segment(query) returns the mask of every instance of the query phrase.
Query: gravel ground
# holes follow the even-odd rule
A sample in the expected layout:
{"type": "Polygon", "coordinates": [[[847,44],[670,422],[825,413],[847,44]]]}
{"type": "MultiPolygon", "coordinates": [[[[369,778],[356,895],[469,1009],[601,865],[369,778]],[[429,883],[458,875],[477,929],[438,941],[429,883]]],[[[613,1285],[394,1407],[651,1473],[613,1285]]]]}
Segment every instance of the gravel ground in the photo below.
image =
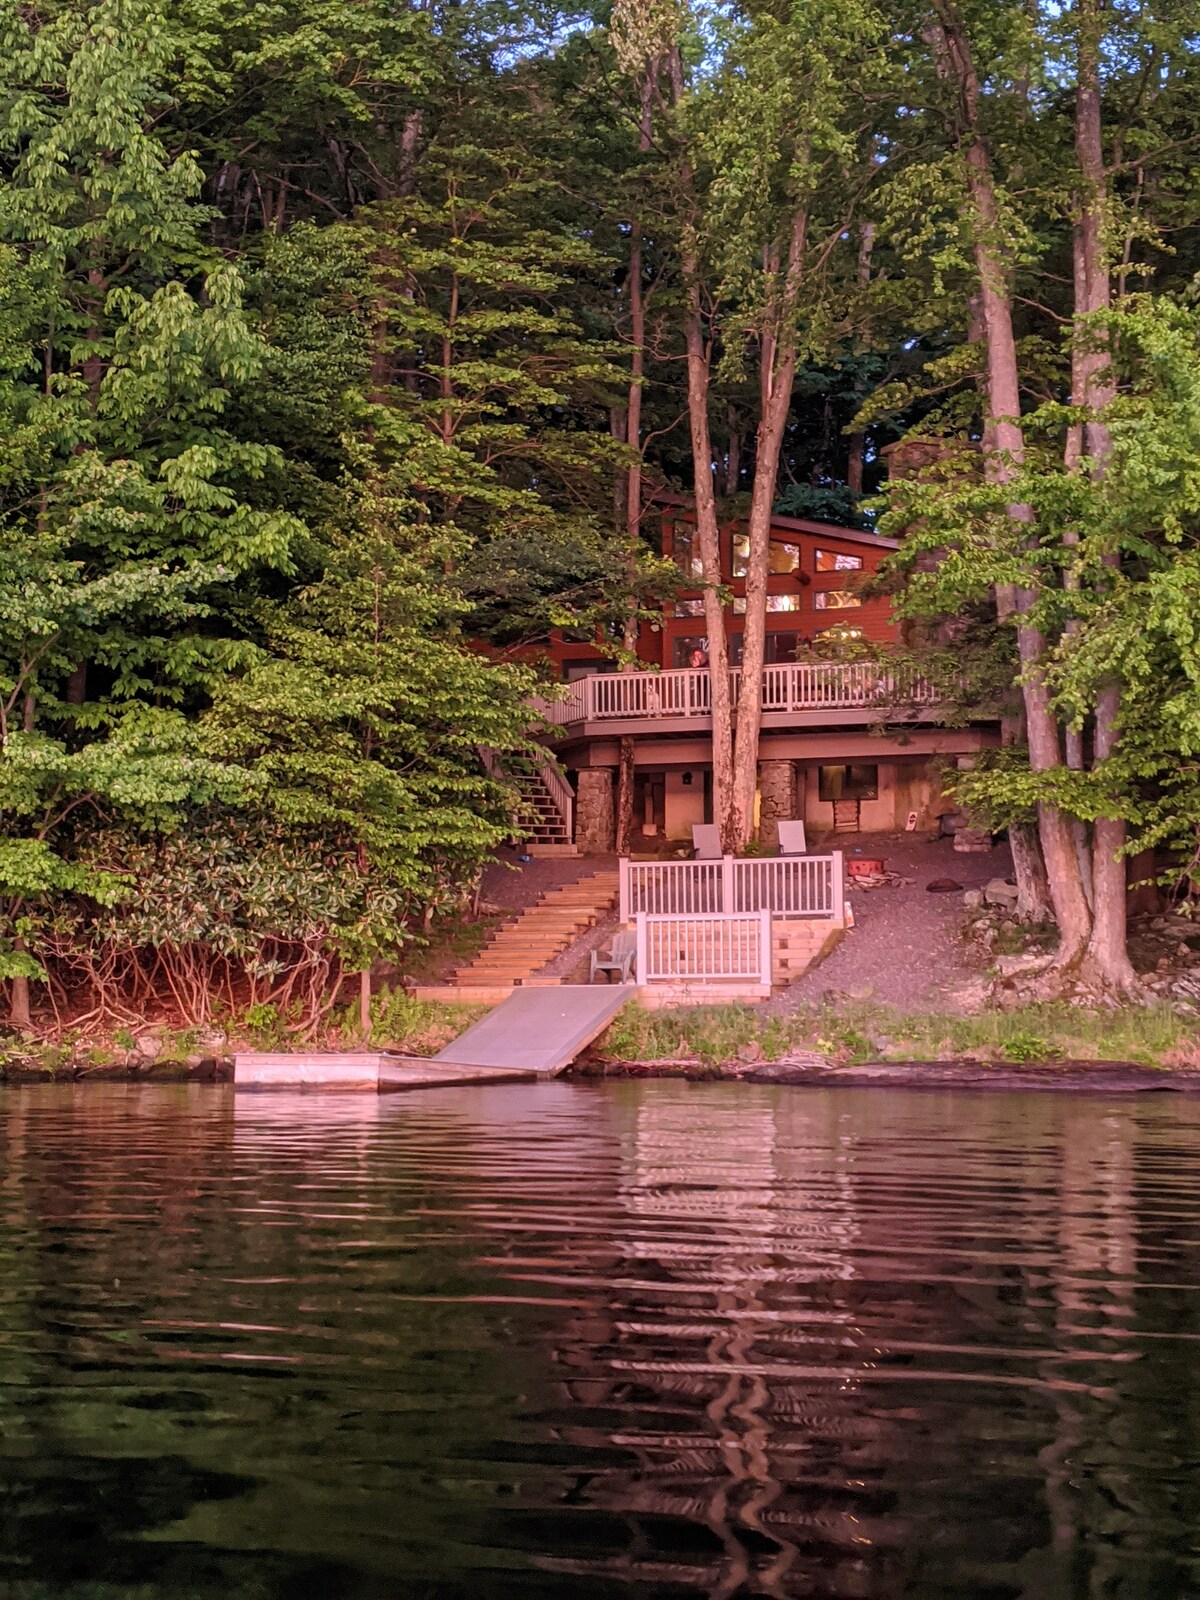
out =
{"type": "Polygon", "coordinates": [[[994,877],[1011,876],[1011,859],[1006,845],[997,846],[985,854],[956,853],[949,839],[930,842],[927,836],[900,834],[840,835],[837,842],[849,860],[855,855],[884,858],[887,870],[914,881],[906,886],[848,890],[856,925],[823,963],[811,970],[770,1005],[784,1011],[819,1000],[827,989],[908,1008],[925,1008],[947,1001],[949,991],[974,974],[966,962],[960,935],[967,913],[960,893],[928,894],[926,884],[938,878],[952,878],[966,889],[981,887],[994,877]]]}

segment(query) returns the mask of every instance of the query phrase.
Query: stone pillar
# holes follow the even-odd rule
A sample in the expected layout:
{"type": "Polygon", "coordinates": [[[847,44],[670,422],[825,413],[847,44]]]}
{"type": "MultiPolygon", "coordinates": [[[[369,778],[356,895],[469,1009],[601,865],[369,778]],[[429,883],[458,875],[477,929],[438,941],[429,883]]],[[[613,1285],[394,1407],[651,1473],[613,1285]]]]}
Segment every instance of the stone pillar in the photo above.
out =
{"type": "Polygon", "coordinates": [[[614,769],[606,767],[580,768],[578,775],[578,787],[575,811],[575,841],[581,854],[609,854],[615,849],[614,769]]]}
{"type": "Polygon", "coordinates": [[[767,760],[759,763],[760,818],[759,839],[764,846],[773,850],[779,849],[778,821],[795,819],[795,769],[793,761],[767,760]]]}

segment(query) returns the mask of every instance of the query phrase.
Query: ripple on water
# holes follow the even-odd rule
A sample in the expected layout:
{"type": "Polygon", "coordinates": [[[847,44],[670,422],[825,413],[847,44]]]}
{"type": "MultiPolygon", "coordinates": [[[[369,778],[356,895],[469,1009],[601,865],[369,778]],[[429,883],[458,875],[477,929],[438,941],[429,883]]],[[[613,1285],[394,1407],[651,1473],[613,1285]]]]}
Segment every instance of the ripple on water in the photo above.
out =
{"type": "Polygon", "coordinates": [[[237,1096],[220,1087],[9,1090],[0,1103],[0,1594],[20,1600],[179,1596],[480,1597],[873,1596],[1181,1596],[1200,1589],[1200,1409],[1193,1394],[1200,1332],[1200,1108],[1181,1102],[644,1084],[456,1089],[385,1099],[237,1096]]]}

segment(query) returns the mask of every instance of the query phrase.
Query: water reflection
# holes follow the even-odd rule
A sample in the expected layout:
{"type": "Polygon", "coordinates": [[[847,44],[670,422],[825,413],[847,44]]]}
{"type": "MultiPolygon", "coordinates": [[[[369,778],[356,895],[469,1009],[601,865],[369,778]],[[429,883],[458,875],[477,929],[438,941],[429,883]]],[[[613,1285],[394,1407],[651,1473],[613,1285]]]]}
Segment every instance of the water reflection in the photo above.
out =
{"type": "Polygon", "coordinates": [[[26,1090],[0,1098],[0,1594],[22,1596],[581,1596],[1136,1597],[1200,1592],[1197,1392],[1200,1108],[1183,1101],[797,1091],[661,1083],[601,1088],[562,1085],[461,1089],[390,1098],[241,1096],[213,1087],[26,1090]]]}

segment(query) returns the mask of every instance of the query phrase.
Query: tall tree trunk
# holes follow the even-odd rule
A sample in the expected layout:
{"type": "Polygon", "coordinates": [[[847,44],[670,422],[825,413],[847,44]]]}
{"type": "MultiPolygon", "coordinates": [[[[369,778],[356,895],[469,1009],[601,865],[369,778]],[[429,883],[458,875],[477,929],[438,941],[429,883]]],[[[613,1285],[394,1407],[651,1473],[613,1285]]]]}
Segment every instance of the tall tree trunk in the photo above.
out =
{"type": "MultiPolygon", "coordinates": [[[[685,289],[685,337],[689,428],[693,468],[697,542],[702,571],[704,612],[709,651],[711,717],[713,812],[725,852],[736,849],[733,718],[720,551],[720,533],[716,509],[710,420],[711,356],[706,339],[699,244],[686,224],[680,251],[680,266],[685,289]]],[[[673,102],[678,104],[683,94],[683,58],[677,42],[667,52],[666,63],[673,102]]],[[[685,156],[680,173],[685,193],[691,190],[692,176],[690,162],[685,156]]]]}
{"type": "MultiPolygon", "coordinates": [[[[849,443],[846,480],[848,486],[855,495],[862,495],[863,488],[866,435],[863,430],[856,430],[849,435],[849,443]]],[[[870,281],[871,260],[877,231],[874,222],[864,221],[860,229],[858,259],[858,280],[864,290],[870,281]]]]}
{"type": "Polygon", "coordinates": [[[734,829],[738,848],[746,846],[755,830],[754,808],[761,723],[770,535],[781,448],[791,402],[796,364],[795,306],[802,280],[807,232],[807,210],[796,210],[782,270],[776,261],[773,272],[775,283],[761,338],[760,387],[761,395],[748,530],[748,554],[745,586],[746,604],[741,683],[736,721],[734,829]]]}
{"type": "Polygon", "coordinates": [[[634,222],[631,243],[629,280],[630,292],[631,367],[627,409],[627,428],[626,441],[632,457],[626,477],[626,503],[625,512],[626,534],[632,545],[638,539],[642,510],[642,453],[641,425],[645,350],[645,312],[642,281],[643,267],[642,245],[640,223],[634,222]]]}
{"type": "Polygon", "coordinates": [[[706,344],[698,262],[692,245],[685,245],[681,256],[687,291],[685,326],[689,427],[694,468],[694,498],[711,682],[713,809],[725,851],[732,852],[738,847],[738,831],[735,813],[733,728],[728,649],[722,593],[720,538],[713,479],[709,400],[711,381],[710,355],[706,344]]]}
{"type": "MultiPolygon", "coordinates": [[[[987,424],[990,447],[985,464],[989,481],[1003,487],[1012,482],[1025,463],[1024,439],[1020,419],[1020,384],[1013,325],[1011,281],[1001,242],[1004,232],[990,156],[979,123],[979,81],[965,30],[956,10],[944,0],[935,0],[938,25],[935,47],[957,90],[959,130],[973,215],[973,243],[987,356],[987,424]]],[[[1060,938],[1055,964],[1074,967],[1085,953],[1092,925],[1068,818],[1060,809],[1044,801],[1038,807],[1039,836],[1060,938]]],[[[1031,769],[1047,773],[1062,765],[1059,733],[1044,675],[1046,640],[1031,618],[1035,594],[1028,588],[1018,588],[1013,597],[1031,769]]],[[[1027,505],[1011,503],[1008,514],[1019,526],[1031,523],[1033,514],[1027,505]]]]}
{"type": "Polygon", "coordinates": [[[615,828],[615,846],[617,854],[623,856],[629,853],[632,832],[635,770],[635,742],[632,736],[624,735],[620,743],[615,828]]]}
{"type": "Polygon", "coordinates": [[[728,444],[725,467],[724,493],[727,498],[735,495],[738,491],[741,468],[741,435],[739,429],[739,420],[736,408],[731,405],[726,410],[728,435],[728,444]]]}
{"type": "MultiPolygon", "coordinates": [[[[1103,234],[1108,185],[1103,146],[1100,67],[1101,45],[1109,10],[1108,0],[1076,0],[1074,11],[1078,33],[1075,142],[1081,182],[1077,221],[1074,233],[1076,301],[1075,348],[1073,354],[1073,401],[1088,409],[1082,425],[1082,466],[1096,479],[1103,479],[1111,452],[1111,438],[1103,413],[1116,394],[1112,367],[1099,329],[1079,323],[1079,316],[1092,317],[1110,310],[1111,288],[1103,234]]],[[[1092,869],[1094,920],[1085,966],[1102,982],[1124,992],[1139,987],[1127,950],[1127,874],[1124,853],[1126,826],[1122,818],[1100,818],[1094,822],[1092,869]]],[[[1114,680],[1102,686],[1095,708],[1094,760],[1100,763],[1114,754],[1119,741],[1120,685],[1114,680]]],[[[1120,559],[1113,553],[1105,559],[1115,569],[1120,559]]]]}

